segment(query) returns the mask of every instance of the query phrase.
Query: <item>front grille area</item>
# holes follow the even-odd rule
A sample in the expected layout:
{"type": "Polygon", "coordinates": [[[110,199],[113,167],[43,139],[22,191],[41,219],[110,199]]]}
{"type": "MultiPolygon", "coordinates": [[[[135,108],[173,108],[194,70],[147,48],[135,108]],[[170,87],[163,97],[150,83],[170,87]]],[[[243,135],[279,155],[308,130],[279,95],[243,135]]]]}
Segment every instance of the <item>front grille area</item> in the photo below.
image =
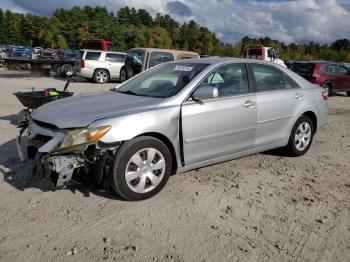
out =
{"type": "Polygon", "coordinates": [[[39,134],[35,136],[34,139],[44,144],[51,140],[52,138],[51,136],[47,136],[39,134]]]}

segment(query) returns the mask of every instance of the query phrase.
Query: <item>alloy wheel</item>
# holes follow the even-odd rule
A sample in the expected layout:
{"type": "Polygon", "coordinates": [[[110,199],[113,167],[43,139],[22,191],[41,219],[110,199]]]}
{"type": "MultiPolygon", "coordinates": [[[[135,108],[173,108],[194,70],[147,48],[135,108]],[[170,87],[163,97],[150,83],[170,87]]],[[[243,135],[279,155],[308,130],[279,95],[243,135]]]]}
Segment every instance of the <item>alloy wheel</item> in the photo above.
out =
{"type": "Polygon", "coordinates": [[[99,83],[103,83],[107,81],[108,77],[106,72],[104,71],[99,71],[98,73],[97,71],[96,78],[99,83]]]}

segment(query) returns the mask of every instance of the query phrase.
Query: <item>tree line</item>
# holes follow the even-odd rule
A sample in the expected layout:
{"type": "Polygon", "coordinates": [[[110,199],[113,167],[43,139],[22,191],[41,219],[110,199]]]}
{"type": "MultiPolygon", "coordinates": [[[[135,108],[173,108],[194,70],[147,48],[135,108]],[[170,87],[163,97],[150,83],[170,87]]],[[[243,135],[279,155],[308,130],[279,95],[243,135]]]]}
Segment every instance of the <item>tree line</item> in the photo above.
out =
{"type": "Polygon", "coordinates": [[[305,44],[298,44],[294,43],[286,44],[268,37],[262,38],[251,38],[247,36],[232,44],[224,43],[218,39],[216,35],[207,28],[200,25],[193,20],[181,24],[174,20],[170,15],[157,14],[154,18],[144,9],[138,9],[126,7],[121,8],[116,14],[104,7],[94,7],[86,6],[82,8],[76,7],[69,9],[57,9],[51,17],[43,17],[30,14],[15,13],[8,10],[4,11],[0,7],[0,44],[9,44],[31,46],[40,46],[48,48],[68,48],[77,49],[82,47],[82,41],[88,39],[101,39],[112,40],[120,50],[125,51],[134,47],[147,47],[179,49],[194,51],[201,54],[239,57],[243,56],[244,47],[249,44],[260,44],[278,49],[280,58],[287,60],[319,60],[350,61],[350,41],[346,39],[339,39],[329,45],[312,42],[305,44]]]}

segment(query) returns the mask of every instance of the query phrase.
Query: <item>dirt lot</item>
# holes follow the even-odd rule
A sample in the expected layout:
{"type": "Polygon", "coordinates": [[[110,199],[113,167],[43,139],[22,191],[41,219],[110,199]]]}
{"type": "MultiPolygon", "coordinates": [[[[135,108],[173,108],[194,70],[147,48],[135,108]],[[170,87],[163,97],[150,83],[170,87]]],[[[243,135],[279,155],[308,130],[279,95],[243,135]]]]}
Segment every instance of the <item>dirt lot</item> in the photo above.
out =
{"type": "MultiPolygon", "coordinates": [[[[63,87],[64,81],[52,78],[33,78],[28,75],[0,70],[0,261],[193,261],[350,261],[350,98],[341,95],[330,97],[330,110],[327,125],[317,133],[312,147],[304,157],[290,158],[269,154],[260,154],[182,174],[171,177],[167,185],[161,193],[147,201],[135,202],[122,201],[112,194],[97,190],[93,185],[80,186],[70,190],[56,190],[47,183],[32,176],[31,163],[20,163],[16,153],[14,138],[18,131],[14,125],[16,114],[23,107],[11,93],[20,90],[30,90],[32,86],[39,88],[63,87]]],[[[71,89],[77,93],[89,92],[114,87],[116,83],[103,85],[81,82],[71,84],[71,89]]]]}

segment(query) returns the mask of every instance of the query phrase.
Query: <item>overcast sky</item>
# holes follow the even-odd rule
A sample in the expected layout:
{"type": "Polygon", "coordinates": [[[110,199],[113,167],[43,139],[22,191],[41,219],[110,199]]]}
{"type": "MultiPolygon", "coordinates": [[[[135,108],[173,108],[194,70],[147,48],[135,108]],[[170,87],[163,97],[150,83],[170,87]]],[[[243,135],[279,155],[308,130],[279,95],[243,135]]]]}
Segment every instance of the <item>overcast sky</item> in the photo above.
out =
{"type": "Polygon", "coordinates": [[[0,0],[0,7],[18,12],[28,12],[39,15],[50,16],[54,10],[61,7],[70,8],[74,6],[97,5],[106,7],[111,10],[116,11],[121,7],[126,5],[137,8],[146,8],[153,16],[157,13],[169,14],[179,22],[183,22],[192,19],[214,31],[222,41],[232,43],[246,35],[253,37],[263,37],[268,36],[286,43],[295,42],[306,42],[313,41],[323,43],[329,43],[340,38],[350,38],[350,0],[147,0],[34,0],[0,0]]]}

